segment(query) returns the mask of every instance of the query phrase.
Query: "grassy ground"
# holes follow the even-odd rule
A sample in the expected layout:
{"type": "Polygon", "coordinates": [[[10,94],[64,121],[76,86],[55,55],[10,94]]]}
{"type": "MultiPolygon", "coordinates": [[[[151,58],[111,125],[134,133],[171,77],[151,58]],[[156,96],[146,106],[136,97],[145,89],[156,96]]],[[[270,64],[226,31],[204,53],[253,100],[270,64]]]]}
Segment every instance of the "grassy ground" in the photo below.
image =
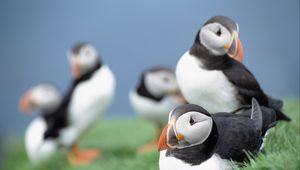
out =
{"type": "MultiPolygon", "coordinates": [[[[133,119],[126,119],[124,120],[111,120],[103,121],[89,133],[85,137],[81,142],[81,144],[84,148],[93,147],[98,147],[102,149],[103,154],[96,162],[89,166],[75,167],[69,166],[64,155],[64,151],[61,151],[50,160],[41,165],[36,166],[32,166],[27,158],[24,147],[22,138],[11,140],[7,146],[6,156],[4,160],[5,164],[4,166],[5,170],[61,170],[119,170],[158,170],[158,158],[159,156],[157,152],[150,153],[145,155],[136,154],[136,148],[142,144],[151,140],[155,130],[153,126],[141,120],[133,119]]],[[[273,170],[295,170],[300,169],[300,157],[299,153],[300,149],[299,118],[299,101],[287,101],[284,110],[293,120],[292,122],[288,123],[283,122],[278,124],[274,130],[269,134],[266,146],[263,152],[258,154],[256,158],[248,163],[240,164],[244,166],[235,167],[237,169],[250,170],[250,169],[273,170]]]]}

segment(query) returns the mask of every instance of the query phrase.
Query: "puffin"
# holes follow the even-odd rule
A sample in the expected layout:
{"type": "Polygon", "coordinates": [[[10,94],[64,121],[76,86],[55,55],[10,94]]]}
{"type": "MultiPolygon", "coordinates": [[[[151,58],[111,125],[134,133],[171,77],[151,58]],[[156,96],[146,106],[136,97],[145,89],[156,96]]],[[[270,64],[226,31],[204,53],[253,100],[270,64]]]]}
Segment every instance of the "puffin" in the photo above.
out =
{"type": "Polygon", "coordinates": [[[72,49],[68,56],[70,62],[73,80],[69,88],[65,94],[59,106],[50,114],[45,117],[47,125],[46,130],[43,135],[44,139],[57,139],[61,145],[68,149],[67,159],[71,165],[85,165],[90,163],[98,157],[100,153],[100,149],[92,149],[84,150],[80,148],[78,141],[82,135],[84,135],[90,128],[93,125],[97,122],[106,111],[110,105],[114,96],[115,88],[116,84],[114,75],[108,66],[102,63],[98,53],[94,47],[87,43],[77,43],[72,49]]]}
{"type": "Polygon", "coordinates": [[[158,146],[160,153],[159,164],[160,170],[203,170],[225,170],[233,169],[233,165],[231,161],[242,162],[248,160],[247,153],[249,152],[254,154],[258,152],[263,142],[263,133],[276,125],[276,120],[270,121],[273,118],[268,118],[267,115],[272,117],[276,116],[276,112],[270,112],[264,116],[263,110],[255,98],[253,98],[249,117],[242,114],[236,114],[225,112],[220,112],[211,114],[202,107],[194,104],[190,104],[182,105],[170,112],[168,123],[161,134],[158,146]]]}
{"type": "Polygon", "coordinates": [[[32,87],[28,90],[25,93],[21,98],[19,106],[21,112],[26,113],[40,112],[40,115],[33,119],[27,128],[25,134],[25,148],[28,156],[30,160],[34,165],[45,160],[52,156],[58,150],[60,146],[58,139],[51,138],[45,139],[44,134],[47,128],[47,121],[46,117],[58,108],[62,100],[62,96],[58,89],[52,84],[43,83],[32,87]]]}
{"type": "Polygon", "coordinates": [[[282,112],[283,101],[272,98],[263,91],[255,77],[246,67],[242,62],[243,54],[243,49],[238,36],[239,31],[239,27],[237,23],[231,19],[225,16],[214,16],[203,25],[197,33],[196,37],[192,46],[179,60],[176,67],[176,75],[179,87],[184,96],[189,103],[200,105],[212,113],[222,111],[229,112],[237,109],[245,105],[251,105],[251,98],[256,98],[261,105],[272,108],[277,112],[277,120],[289,120],[291,119],[282,112]]]}
{"type": "Polygon", "coordinates": [[[157,129],[156,134],[153,141],[138,148],[138,153],[143,153],[153,151],[157,149],[157,144],[161,130],[168,120],[168,113],[173,109],[180,105],[185,103],[185,101],[179,90],[177,82],[175,75],[174,70],[168,67],[160,66],[156,66],[151,68],[144,70],[141,75],[138,83],[136,87],[129,92],[129,100],[132,107],[137,114],[142,118],[154,124],[157,129]]]}

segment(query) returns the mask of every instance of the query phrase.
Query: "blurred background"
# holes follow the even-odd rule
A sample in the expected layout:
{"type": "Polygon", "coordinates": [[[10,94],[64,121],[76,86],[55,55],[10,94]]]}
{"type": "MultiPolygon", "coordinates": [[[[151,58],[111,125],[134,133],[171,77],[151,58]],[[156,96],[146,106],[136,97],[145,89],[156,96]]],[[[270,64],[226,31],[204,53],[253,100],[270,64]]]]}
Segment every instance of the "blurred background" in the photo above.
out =
{"type": "Polygon", "coordinates": [[[0,49],[1,53],[0,72],[1,81],[0,90],[1,115],[0,122],[0,142],[4,134],[9,136],[23,133],[26,126],[32,118],[21,115],[18,111],[18,100],[25,90],[34,85],[44,82],[56,84],[63,93],[71,82],[70,66],[66,57],[66,53],[74,43],[82,41],[92,43],[100,52],[102,60],[112,68],[117,80],[117,89],[115,98],[112,106],[107,114],[107,117],[131,117],[135,115],[128,101],[128,91],[136,85],[139,75],[143,69],[158,65],[170,66],[174,68],[181,55],[191,47],[198,30],[205,21],[215,15],[226,15],[238,22],[240,27],[240,37],[244,46],[244,63],[254,74],[266,92],[278,98],[299,98],[299,0],[281,1],[263,1],[259,0],[245,1],[232,0],[226,1],[217,1],[213,0],[205,1],[193,0],[189,1],[159,0],[146,1],[142,0],[117,1],[113,0],[87,0],[83,1],[65,0],[44,1],[30,0],[23,1],[9,0],[0,0],[0,49]]]}

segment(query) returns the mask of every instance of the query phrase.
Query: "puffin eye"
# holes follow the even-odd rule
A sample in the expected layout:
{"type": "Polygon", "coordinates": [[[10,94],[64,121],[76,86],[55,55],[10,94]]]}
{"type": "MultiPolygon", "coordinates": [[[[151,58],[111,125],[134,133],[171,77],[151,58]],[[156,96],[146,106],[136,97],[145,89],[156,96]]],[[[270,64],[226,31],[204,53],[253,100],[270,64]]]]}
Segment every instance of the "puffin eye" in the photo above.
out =
{"type": "Polygon", "coordinates": [[[217,36],[221,36],[222,33],[220,27],[216,33],[217,36]]]}
{"type": "Polygon", "coordinates": [[[189,122],[191,126],[195,124],[196,123],[192,117],[191,117],[189,122]]]}
{"type": "Polygon", "coordinates": [[[171,80],[167,77],[163,77],[163,81],[167,83],[168,82],[171,80]]]}

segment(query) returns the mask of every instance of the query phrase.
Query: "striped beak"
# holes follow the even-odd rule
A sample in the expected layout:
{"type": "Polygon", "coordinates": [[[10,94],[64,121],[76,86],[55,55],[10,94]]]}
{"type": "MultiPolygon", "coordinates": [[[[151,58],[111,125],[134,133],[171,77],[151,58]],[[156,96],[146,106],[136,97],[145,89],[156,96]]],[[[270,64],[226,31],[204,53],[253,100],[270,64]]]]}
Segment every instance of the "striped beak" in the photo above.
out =
{"type": "Polygon", "coordinates": [[[184,139],[184,135],[180,134],[177,134],[174,129],[175,125],[175,120],[173,117],[173,119],[169,124],[165,126],[161,134],[158,144],[158,150],[160,151],[172,148],[176,148],[178,144],[178,142],[184,139]]]}
{"type": "Polygon", "coordinates": [[[232,34],[231,42],[230,44],[226,44],[225,43],[224,48],[228,50],[227,54],[234,59],[242,63],[243,59],[243,47],[241,42],[239,38],[238,39],[238,35],[237,31],[234,31],[232,34]]]}

